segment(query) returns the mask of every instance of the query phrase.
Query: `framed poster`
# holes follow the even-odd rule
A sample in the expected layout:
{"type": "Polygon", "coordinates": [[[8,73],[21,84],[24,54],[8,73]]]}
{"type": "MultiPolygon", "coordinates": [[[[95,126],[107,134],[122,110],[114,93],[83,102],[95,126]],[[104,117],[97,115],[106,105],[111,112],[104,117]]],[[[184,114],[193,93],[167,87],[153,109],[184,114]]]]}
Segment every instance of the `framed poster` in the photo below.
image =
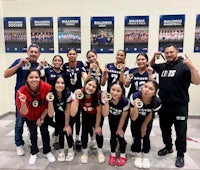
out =
{"type": "Polygon", "coordinates": [[[4,31],[5,47],[5,51],[9,53],[24,52],[28,51],[27,50],[27,41],[26,24],[26,18],[24,17],[4,17],[4,31]]]}
{"type": "Polygon", "coordinates": [[[95,50],[98,53],[113,53],[114,37],[114,17],[91,17],[91,33],[90,37],[91,43],[91,49],[95,50]]]}

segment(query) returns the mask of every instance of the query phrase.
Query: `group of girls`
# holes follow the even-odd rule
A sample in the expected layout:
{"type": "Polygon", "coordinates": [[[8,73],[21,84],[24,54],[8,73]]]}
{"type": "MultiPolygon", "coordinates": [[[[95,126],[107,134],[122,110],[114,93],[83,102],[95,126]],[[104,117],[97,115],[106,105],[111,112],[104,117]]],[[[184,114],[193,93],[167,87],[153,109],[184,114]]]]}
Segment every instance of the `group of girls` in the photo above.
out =
{"type": "MultiPolygon", "coordinates": [[[[77,61],[77,53],[74,49],[70,49],[67,54],[69,62],[63,64],[63,58],[58,55],[53,58],[53,66],[45,69],[45,78],[52,87],[45,91],[45,95],[40,95],[38,91],[44,83],[42,79],[36,82],[32,74],[38,74],[39,79],[40,77],[38,70],[30,70],[27,75],[26,84],[18,91],[17,102],[21,114],[29,121],[29,114],[32,107],[36,108],[43,107],[34,114],[35,118],[33,122],[34,126],[28,126],[31,134],[32,148],[35,148],[34,153],[31,149],[31,156],[29,162],[31,164],[35,164],[36,160],[36,155],[38,151],[36,137],[37,139],[36,126],[42,127],[47,113],[50,118],[55,115],[55,134],[59,139],[60,150],[57,159],[60,162],[74,160],[73,139],[73,127],[76,123],[76,137],[75,141],[79,143],[80,119],[80,115],[82,115],[82,124],[81,140],[82,148],[81,163],[88,163],[88,136],[96,137],[98,156],[98,162],[101,163],[105,162],[105,156],[102,150],[104,141],[102,127],[103,127],[104,117],[108,117],[108,121],[110,130],[110,143],[111,153],[108,162],[110,166],[124,166],[127,160],[126,153],[126,146],[125,133],[128,123],[129,118],[131,118],[131,130],[133,138],[133,143],[130,150],[137,155],[134,163],[137,168],[150,168],[150,162],[147,155],[150,149],[150,141],[149,136],[151,131],[154,113],[158,110],[161,104],[160,100],[156,95],[158,88],[158,84],[154,79],[154,71],[148,65],[148,55],[141,53],[136,58],[138,68],[129,69],[125,66],[126,52],[122,50],[117,51],[116,62],[107,64],[104,69],[97,60],[97,53],[93,50],[87,51],[87,62],[77,61]],[[65,156],[64,140],[65,136],[68,144],[68,151],[65,156]],[[127,98],[124,87],[128,87],[131,86],[127,98]],[[101,86],[104,86],[107,82],[107,91],[102,91],[101,86]],[[37,106],[28,106],[35,101],[39,101],[37,106]],[[120,154],[116,154],[116,148],[118,142],[120,154]],[[32,95],[37,95],[37,98],[32,99],[32,95]],[[143,140],[143,146],[141,146],[141,140],[143,140]],[[30,92],[27,93],[23,91],[29,90],[30,92]],[[34,155],[35,160],[31,159],[34,155]],[[29,100],[28,94],[31,96],[29,100]],[[40,101],[42,97],[42,103],[40,101]]],[[[42,133],[42,139],[44,139],[46,134],[42,133]]],[[[43,149],[46,144],[43,140],[43,149]]],[[[49,138],[47,144],[49,145],[49,138]]]]}

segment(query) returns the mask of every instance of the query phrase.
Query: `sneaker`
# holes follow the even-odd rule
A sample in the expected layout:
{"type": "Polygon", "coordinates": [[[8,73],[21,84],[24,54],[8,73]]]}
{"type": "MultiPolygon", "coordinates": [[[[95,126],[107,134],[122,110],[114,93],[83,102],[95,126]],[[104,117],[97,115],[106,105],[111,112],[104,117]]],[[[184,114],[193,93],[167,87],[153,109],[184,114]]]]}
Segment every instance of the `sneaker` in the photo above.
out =
{"type": "Polygon", "coordinates": [[[148,158],[143,158],[142,161],[142,167],[145,169],[149,169],[150,167],[150,162],[148,158]]]}
{"type": "Polygon", "coordinates": [[[135,159],[134,164],[136,168],[143,168],[143,165],[142,158],[138,157],[136,158],[135,159]]]}
{"type": "Polygon", "coordinates": [[[65,160],[65,153],[63,152],[61,152],[59,153],[57,158],[58,162],[64,162],[65,160]]]}
{"type": "Polygon", "coordinates": [[[37,159],[37,155],[35,154],[36,155],[31,155],[29,159],[29,165],[34,165],[35,164],[37,159]]]}
{"type": "Polygon", "coordinates": [[[164,156],[168,154],[173,152],[173,149],[169,149],[166,147],[164,147],[164,148],[158,151],[158,155],[160,156],[164,156]]]}
{"type": "Polygon", "coordinates": [[[115,166],[116,164],[116,156],[114,156],[110,155],[108,163],[110,164],[108,165],[115,166]]]}
{"type": "Polygon", "coordinates": [[[85,164],[88,163],[88,154],[82,154],[81,157],[81,163],[85,164]]]}
{"type": "Polygon", "coordinates": [[[184,167],[184,157],[177,156],[175,164],[176,167],[180,168],[184,167]]]}
{"type": "Polygon", "coordinates": [[[66,161],[68,162],[73,161],[74,157],[74,151],[72,152],[68,152],[68,153],[65,160],[66,161]]]}
{"type": "Polygon", "coordinates": [[[116,162],[116,165],[119,166],[124,166],[127,160],[127,158],[125,157],[119,157],[116,162]]]}
{"type": "Polygon", "coordinates": [[[82,141],[77,140],[75,143],[75,149],[77,150],[81,150],[82,145],[81,142],[82,141]]]}
{"type": "Polygon", "coordinates": [[[55,158],[53,154],[50,152],[46,154],[46,156],[50,163],[51,162],[55,162],[55,158]]]}
{"type": "Polygon", "coordinates": [[[16,147],[17,154],[18,156],[22,156],[26,154],[25,153],[22,145],[16,147]]]}
{"type": "Polygon", "coordinates": [[[101,163],[105,162],[105,157],[103,153],[101,152],[99,153],[98,154],[98,162],[101,163]]]}

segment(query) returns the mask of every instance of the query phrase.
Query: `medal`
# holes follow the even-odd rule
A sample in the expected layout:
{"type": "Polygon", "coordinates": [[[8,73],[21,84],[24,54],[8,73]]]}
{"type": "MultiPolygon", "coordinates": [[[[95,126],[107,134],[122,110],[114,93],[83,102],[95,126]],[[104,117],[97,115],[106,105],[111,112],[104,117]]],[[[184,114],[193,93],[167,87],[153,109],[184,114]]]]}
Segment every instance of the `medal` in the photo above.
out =
{"type": "Polygon", "coordinates": [[[33,100],[32,102],[32,106],[35,107],[39,106],[38,105],[38,101],[37,100],[33,100]]]}
{"type": "Polygon", "coordinates": [[[74,79],[70,79],[70,83],[73,85],[76,84],[76,80],[74,79]]]}
{"type": "Polygon", "coordinates": [[[143,102],[138,98],[134,100],[136,101],[135,104],[137,108],[142,108],[143,106],[143,102]]]}

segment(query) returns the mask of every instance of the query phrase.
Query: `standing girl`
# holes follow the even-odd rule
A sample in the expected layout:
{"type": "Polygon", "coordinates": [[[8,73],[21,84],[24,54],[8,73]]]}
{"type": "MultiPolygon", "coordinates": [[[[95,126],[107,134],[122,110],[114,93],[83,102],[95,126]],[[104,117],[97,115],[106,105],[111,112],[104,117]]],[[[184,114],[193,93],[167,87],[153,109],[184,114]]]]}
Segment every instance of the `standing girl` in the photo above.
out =
{"type": "Polygon", "coordinates": [[[98,149],[98,161],[99,163],[103,163],[105,161],[105,157],[102,151],[103,142],[103,138],[102,131],[100,124],[101,120],[101,113],[100,94],[100,90],[98,82],[98,80],[94,78],[89,78],[86,82],[84,88],[82,89],[77,89],[74,93],[75,95],[74,100],[71,104],[71,107],[70,112],[72,116],[75,116],[78,110],[79,105],[80,105],[82,112],[82,137],[81,135],[82,143],[83,153],[81,157],[81,163],[87,163],[88,161],[88,135],[93,127],[96,134],[96,138],[98,149]]]}
{"type": "MultiPolygon", "coordinates": [[[[62,69],[61,70],[63,63],[64,60],[63,60],[62,56],[58,55],[55,55],[52,60],[52,65],[48,64],[45,60],[43,63],[43,66],[46,64],[44,63],[45,61],[47,66],[44,68],[45,74],[45,81],[49,83],[51,85],[52,85],[54,78],[58,75],[62,75],[64,78],[64,73],[62,69]]],[[[49,125],[53,127],[54,128],[55,128],[54,138],[54,142],[53,145],[55,149],[58,149],[59,148],[58,135],[58,129],[56,129],[56,126],[54,120],[53,122],[53,117],[51,118],[47,117],[48,121],[49,121],[49,125]]]]}
{"type": "Polygon", "coordinates": [[[124,138],[125,132],[125,130],[127,126],[127,121],[126,121],[128,113],[129,107],[129,100],[123,95],[125,90],[123,86],[123,83],[119,81],[116,81],[112,83],[110,87],[110,91],[109,91],[112,97],[113,98],[109,101],[106,96],[108,95],[105,92],[103,95],[103,101],[104,105],[102,107],[102,111],[104,116],[108,116],[109,120],[109,125],[111,133],[110,142],[111,149],[111,153],[109,159],[109,165],[113,166],[117,165],[118,166],[124,166],[127,160],[125,153],[126,147],[126,142],[124,138]],[[117,139],[118,139],[120,148],[120,157],[116,159],[116,154],[115,152],[117,139]]]}
{"type": "Polygon", "coordinates": [[[39,71],[35,69],[30,69],[29,71],[28,69],[26,76],[25,75],[26,84],[21,87],[18,91],[17,93],[16,100],[17,107],[21,116],[25,117],[25,120],[27,124],[28,128],[30,132],[31,146],[31,155],[29,160],[29,164],[32,165],[36,164],[37,154],[39,151],[37,143],[37,126],[38,128],[39,126],[42,137],[43,147],[43,152],[47,157],[49,161],[50,162],[54,162],[55,158],[51,152],[50,142],[50,138],[48,128],[48,122],[44,121],[45,116],[46,118],[47,112],[47,107],[48,103],[46,99],[46,96],[51,89],[51,86],[47,83],[43,82],[40,78],[40,71],[39,71]]]}
{"type": "Polygon", "coordinates": [[[143,86],[141,91],[132,94],[130,98],[130,104],[131,102],[130,109],[130,114],[131,118],[134,122],[132,128],[131,126],[131,130],[134,136],[135,137],[134,142],[132,145],[132,151],[136,153],[136,158],[134,162],[135,166],[138,168],[143,168],[147,169],[150,168],[150,162],[148,158],[148,154],[150,150],[151,146],[150,145],[150,135],[152,127],[153,122],[153,118],[154,112],[158,111],[161,106],[161,101],[156,95],[158,88],[159,87],[157,82],[153,80],[148,80],[143,86]],[[143,146],[141,146],[141,140],[143,140],[143,146]],[[142,152],[143,154],[140,153],[142,152]]]}
{"type": "Polygon", "coordinates": [[[55,77],[53,82],[52,83],[52,91],[54,98],[55,99],[49,100],[48,109],[48,113],[50,117],[52,117],[55,111],[55,115],[56,129],[58,129],[59,134],[59,138],[60,152],[58,155],[57,160],[60,162],[67,161],[71,161],[74,159],[73,142],[72,133],[72,129],[70,125],[70,114],[69,112],[72,98],[72,94],[71,92],[66,90],[66,84],[63,77],[60,75],[59,75],[55,77]],[[65,158],[64,141],[64,137],[65,135],[68,143],[68,153],[66,157],[65,158]]]}

